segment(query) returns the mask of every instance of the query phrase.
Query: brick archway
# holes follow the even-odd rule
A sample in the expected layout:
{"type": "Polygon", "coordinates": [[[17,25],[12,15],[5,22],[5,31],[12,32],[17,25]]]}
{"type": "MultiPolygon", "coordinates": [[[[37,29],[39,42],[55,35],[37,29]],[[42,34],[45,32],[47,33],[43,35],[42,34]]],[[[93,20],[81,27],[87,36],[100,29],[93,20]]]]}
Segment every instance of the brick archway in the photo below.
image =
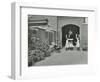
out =
{"type": "Polygon", "coordinates": [[[77,34],[80,35],[80,27],[76,25],[72,24],[66,24],[68,25],[64,25],[62,28],[62,47],[64,47],[66,43],[66,34],[70,33],[68,32],[70,31],[74,32],[73,33],[72,37],[75,39],[75,35],[77,34]]]}

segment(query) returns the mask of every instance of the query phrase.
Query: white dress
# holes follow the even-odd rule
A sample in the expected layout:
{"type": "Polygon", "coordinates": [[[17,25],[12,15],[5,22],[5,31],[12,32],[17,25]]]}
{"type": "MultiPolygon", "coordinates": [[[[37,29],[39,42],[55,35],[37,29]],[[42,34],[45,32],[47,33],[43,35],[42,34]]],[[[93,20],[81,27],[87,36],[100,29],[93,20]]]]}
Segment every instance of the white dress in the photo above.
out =
{"type": "Polygon", "coordinates": [[[76,47],[80,47],[79,39],[77,39],[77,42],[76,47]]]}
{"type": "Polygon", "coordinates": [[[69,43],[67,39],[66,42],[65,48],[68,48],[69,47],[69,43]]]}

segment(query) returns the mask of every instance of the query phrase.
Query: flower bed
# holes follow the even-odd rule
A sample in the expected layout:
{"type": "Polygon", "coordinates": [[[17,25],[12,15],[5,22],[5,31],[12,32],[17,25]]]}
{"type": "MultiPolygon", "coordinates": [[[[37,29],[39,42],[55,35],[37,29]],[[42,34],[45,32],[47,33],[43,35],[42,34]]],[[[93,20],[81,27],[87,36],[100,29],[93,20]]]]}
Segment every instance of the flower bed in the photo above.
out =
{"type": "Polygon", "coordinates": [[[45,59],[45,57],[47,57],[51,55],[50,53],[51,53],[49,46],[50,45],[48,45],[44,42],[40,40],[38,40],[35,38],[37,37],[33,38],[32,36],[31,38],[33,39],[28,39],[32,41],[28,41],[30,42],[28,46],[28,66],[31,66],[35,64],[35,63],[45,59]],[[35,41],[34,39],[35,39],[36,39],[35,41]]]}

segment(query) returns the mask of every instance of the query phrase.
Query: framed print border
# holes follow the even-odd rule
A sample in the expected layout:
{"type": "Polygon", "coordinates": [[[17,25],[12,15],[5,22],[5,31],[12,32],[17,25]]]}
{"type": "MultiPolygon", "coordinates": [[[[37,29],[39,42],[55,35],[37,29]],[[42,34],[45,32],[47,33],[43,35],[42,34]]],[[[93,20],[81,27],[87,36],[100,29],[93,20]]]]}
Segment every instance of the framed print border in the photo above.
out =
{"type": "MultiPolygon", "coordinates": [[[[90,13],[92,14],[91,18],[93,15],[93,19],[95,19],[95,15],[96,9],[94,8],[88,8],[74,7],[74,8],[70,6],[70,8],[68,5],[68,8],[55,8],[49,7],[51,8],[43,6],[39,7],[39,5],[35,5],[31,3],[12,3],[12,7],[11,16],[12,16],[11,21],[11,33],[12,31],[11,38],[11,42],[12,40],[11,45],[12,43],[11,49],[12,47],[11,52],[11,77],[14,79],[25,79],[30,77],[32,78],[36,76],[32,76],[29,72],[29,75],[28,72],[29,70],[33,70],[34,68],[35,71],[34,72],[37,70],[35,69],[40,70],[40,74],[43,72],[41,71],[46,71],[45,75],[46,74],[49,73],[51,68],[51,70],[58,69],[61,69],[56,71],[59,72],[63,72],[61,71],[63,66],[57,67],[59,66],[55,66],[39,67],[34,67],[33,69],[31,67],[30,69],[26,68],[26,66],[24,69],[24,67],[23,63],[24,65],[23,59],[24,61],[23,57],[25,58],[22,53],[23,53],[23,43],[21,42],[23,42],[22,38],[23,40],[23,35],[24,31],[22,34],[23,28],[22,29],[23,25],[23,15],[22,17],[24,10],[21,9],[25,9],[26,14],[28,12],[27,9],[31,9],[28,11],[31,11],[33,9],[44,9],[44,11],[51,10],[51,11],[55,10],[59,12],[59,11],[68,12],[66,11],[74,12],[72,11],[78,12],[79,15],[79,12],[88,12],[86,13],[90,12],[89,13],[87,16],[89,16],[90,13]],[[24,72],[28,71],[27,72],[27,73],[24,72]],[[48,70],[49,72],[47,72],[48,70]]],[[[71,69],[75,68],[77,71],[77,69],[81,70],[83,66],[84,67],[87,67],[87,68],[85,68],[85,72],[87,72],[87,74],[89,70],[92,71],[93,71],[94,74],[94,71],[92,70],[90,70],[92,68],[84,65],[77,65],[76,67],[70,66],[68,67],[64,66],[64,70],[63,74],[66,70],[67,67],[67,71],[70,71],[66,73],[70,74],[68,75],[72,75],[74,74],[70,72],[71,70],[71,69]],[[86,69],[88,68],[90,69],[88,70],[86,69]]],[[[89,21],[93,23],[92,26],[93,24],[92,28],[93,26],[92,30],[90,30],[92,34],[93,32],[96,33],[93,30],[95,25],[95,21],[94,23],[95,20],[91,21],[93,20],[89,21]]],[[[36,74],[37,72],[32,75],[39,75],[39,71],[38,74],[36,74]]],[[[80,72],[76,71],[74,72],[77,73],[77,72],[80,73],[81,71],[80,72]]],[[[54,74],[50,74],[51,77],[54,74]]],[[[89,29],[90,27],[92,25],[89,25],[89,29]]],[[[59,15],[63,15],[61,14],[63,13],[59,14],[59,15]]],[[[76,16],[78,16],[77,13],[76,16]]],[[[57,74],[60,75],[60,73],[57,74]]],[[[92,66],[95,64],[91,65],[92,66]]],[[[54,71],[51,71],[51,73],[52,72],[54,71]]],[[[42,76],[41,74],[40,77],[42,76]]],[[[26,29],[25,27],[24,29],[26,29]]],[[[26,63],[25,65],[27,65],[26,63]]],[[[29,71],[31,72],[33,71],[29,71]]],[[[90,47],[90,44],[89,45],[90,47]]],[[[83,72],[84,74],[84,71],[83,72]]]]}

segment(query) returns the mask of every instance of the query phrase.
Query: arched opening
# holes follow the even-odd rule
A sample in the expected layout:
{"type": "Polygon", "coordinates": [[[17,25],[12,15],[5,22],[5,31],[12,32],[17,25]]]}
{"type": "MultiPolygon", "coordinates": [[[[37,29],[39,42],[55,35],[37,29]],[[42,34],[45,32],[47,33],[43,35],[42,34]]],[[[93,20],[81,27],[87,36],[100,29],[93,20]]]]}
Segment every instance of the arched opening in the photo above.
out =
{"type": "Polygon", "coordinates": [[[66,40],[68,39],[72,39],[72,43],[74,47],[75,46],[77,45],[77,38],[75,37],[78,37],[80,42],[80,37],[79,38],[80,33],[80,27],[76,25],[72,24],[67,24],[69,25],[64,25],[62,28],[62,46],[63,48],[66,44],[66,40]],[[67,38],[66,39],[66,37],[67,37],[67,38]]]}

